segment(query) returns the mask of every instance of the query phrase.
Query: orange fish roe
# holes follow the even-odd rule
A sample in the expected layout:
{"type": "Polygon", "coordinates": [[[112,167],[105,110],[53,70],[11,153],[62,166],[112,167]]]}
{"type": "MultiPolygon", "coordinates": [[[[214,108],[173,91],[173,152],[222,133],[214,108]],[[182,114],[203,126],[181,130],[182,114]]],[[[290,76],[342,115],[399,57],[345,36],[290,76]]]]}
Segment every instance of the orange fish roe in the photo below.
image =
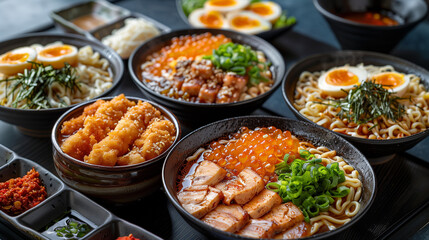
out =
{"type": "Polygon", "coordinates": [[[231,177],[239,173],[245,168],[250,167],[262,177],[267,182],[276,181],[275,165],[282,162],[285,154],[289,154],[295,157],[299,156],[298,150],[299,144],[299,140],[293,137],[289,131],[283,131],[272,126],[267,128],[257,128],[254,130],[250,130],[246,127],[242,127],[238,132],[230,136],[229,141],[221,140],[212,142],[209,147],[212,151],[206,152],[203,156],[205,160],[213,161],[228,171],[227,177],[231,177]]]}
{"type": "Polygon", "coordinates": [[[225,43],[231,42],[231,39],[221,34],[213,36],[210,32],[198,35],[187,35],[176,37],[171,40],[171,44],[164,47],[159,51],[153,54],[146,59],[152,63],[144,67],[144,72],[148,72],[154,76],[160,77],[163,69],[164,70],[168,69],[171,62],[176,60],[180,57],[185,57],[186,59],[193,60],[198,56],[211,55],[213,50],[218,48],[221,45],[225,43]]]}

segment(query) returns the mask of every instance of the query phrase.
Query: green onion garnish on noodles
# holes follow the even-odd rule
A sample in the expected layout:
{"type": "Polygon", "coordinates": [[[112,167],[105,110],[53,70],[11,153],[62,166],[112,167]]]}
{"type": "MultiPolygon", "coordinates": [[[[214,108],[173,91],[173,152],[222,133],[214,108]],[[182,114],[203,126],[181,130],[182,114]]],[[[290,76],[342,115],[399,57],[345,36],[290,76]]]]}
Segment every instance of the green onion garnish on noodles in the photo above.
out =
{"type": "Polygon", "coordinates": [[[300,157],[303,159],[296,159],[288,164],[289,154],[285,154],[284,162],[277,164],[275,172],[278,176],[278,181],[266,184],[266,188],[278,193],[284,202],[291,202],[298,206],[303,213],[306,222],[309,222],[311,217],[317,216],[320,212],[328,210],[330,205],[334,202],[334,198],[341,198],[347,196],[351,190],[345,186],[337,186],[341,183],[345,181],[344,171],[339,168],[338,162],[329,163],[326,167],[321,163],[322,159],[316,157],[307,150],[300,150],[300,157]]]}
{"type": "MultiPolygon", "coordinates": [[[[13,99],[11,106],[15,108],[28,109],[46,109],[51,107],[48,98],[48,89],[52,84],[56,83],[73,93],[77,90],[80,91],[79,85],[77,81],[78,75],[77,77],[76,69],[67,63],[66,62],[64,67],[59,69],[54,69],[51,65],[45,66],[41,63],[31,62],[32,64],[31,69],[25,69],[23,73],[18,73],[15,77],[2,80],[0,82],[5,82],[7,83],[5,88],[6,98],[12,97],[13,99]]],[[[64,107],[68,105],[63,102],[64,107]]]]}

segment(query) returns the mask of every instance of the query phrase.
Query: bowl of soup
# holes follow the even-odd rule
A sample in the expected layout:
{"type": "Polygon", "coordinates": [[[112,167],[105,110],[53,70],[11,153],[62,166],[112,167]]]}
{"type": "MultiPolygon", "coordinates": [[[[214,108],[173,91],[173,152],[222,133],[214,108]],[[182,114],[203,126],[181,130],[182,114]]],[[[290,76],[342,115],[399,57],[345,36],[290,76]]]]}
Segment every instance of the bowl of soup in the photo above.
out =
{"type": "Polygon", "coordinates": [[[324,127],[347,139],[368,157],[371,163],[377,163],[377,158],[404,151],[412,147],[429,135],[429,123],[426,116],[429,112],[428,103],[429,75],[428,71],[414,64],[392,56],[378,53],[361,51],[339,51],[331,53],[311,56],[295,64],[289,71],[282,87],[283,96],[289,107],[298,118],[324,127]]]}
{"type": "Polygon", "coordinates": [[[148,195],[159,189],[161,182],[161,176],[160,172],[163,162],[167,153],[180,138],[181,130],[178,120],[169,110],[151,101],[134,97],[126,97],[122,94],[115,97],[108,97],[83,103],[69,110],[60,117],[54,126],[51,137],[53,148],[54,166],[60,178],[71,187],[85,194],[114,203],[123,203],[133,201],[148,195]]]}
{"type": "Polygon", "coordinates": [[[245,116],[218,121],[197,129],[182,139],[172,150],[167,157],[162,171],[164,188],[170,201],[186,221],[198,230],[216,239],[269,239],[276,238],[287,239],[311,236],[316,239],[329,237],[347,228],[360,219],[370,207],[375,194],[375,177],[369,162],[356,148],[340,137],[322,128],[300,121],[285,118],[266,116],[245,116]],[[336,230],[330,230],[328,226],[335,222],[336,230]]]}
{"type": "Polygon", "coordinates": [[[427,2],[423,0],[392,0],[372,1],[366,0],[362,1],[358,0],[349,0],[345,1],[339,0],[332,1],[326,0],[313,0],[316,9],[322,14],[329,24],[338,41],[343,49],[350,50],[366,50],[384,52],[389,52],[396,46],[401,39],[427,16],[428,8],[427,2]]]}
{"type": "Polygon", "coordinates": [[[235,116],[253,111],[265,101],[281,83],[286,70],[283,58],[279,52],[269,43],[258,37],[226,30],[214,29],[185,29],[167,33],[149,40],[134,51],[128,64],[132,79],[139,89],[150,98],[170,108],[173,112],[187,121],[202,122],[211,121],[229,116],[235,116]]]}

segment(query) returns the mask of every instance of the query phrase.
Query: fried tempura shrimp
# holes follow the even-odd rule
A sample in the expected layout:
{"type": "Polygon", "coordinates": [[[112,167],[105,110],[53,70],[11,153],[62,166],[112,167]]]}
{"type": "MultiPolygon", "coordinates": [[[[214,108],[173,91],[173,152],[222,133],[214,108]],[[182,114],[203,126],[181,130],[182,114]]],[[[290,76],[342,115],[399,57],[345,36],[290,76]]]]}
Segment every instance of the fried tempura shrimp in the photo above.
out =
{"type": "Polygon", "coordinates": [[[85,107],[83,112],[80,116],[64,122],[61,129],[61,134],[66,135],[70,135],[72,134],[83,127],[84,122],[87,116],[91,116],[95,114],[98,109],[105,101],[103,100],[97,100],[97,101],[90,105],[86,107],[85,107]]]}
{"type": "Polygon", "coordinates": [[[94,115],[86,117],[82,128],[77,132],[66,139],[61,146],[62,150],[67,154],[77,159],[81,160],[91,152],[93,145],[104,139],[111,130],[115,128],[116,123],[121,119],[130,107],[135,105],[135,103],[126,99],[124,95],[122,94],[102,104],[97,110],[94,115]]]}
{"type": "Polygon", "coordinates": [[[161,113],[150,104],[146,102],[139,101],[138,105],[131,108],[128,111],[124,116],[117,124],[114,130],[109,133],[107,137],[94,145],[89,155],[84,158],[85,162],[101,165],[109,166],[113,166],[117,163],[118,157],[128,152],[129,148],[138,137],[147,127],[152,119],[160,117],[161,113]]]}
{"type": "Polygon", "coordinates": [[[118,165],[127,165],[140,163],[153,158],[159,155],[163,152],[169,148],[175,139],[176,131],[174,124],[168,120],[163,120],[157,119],[157,121],[152,122],[147,128],[140,138],[135,141],[133,149],[127,154],[123,156],[118,159],[118,165]]]}

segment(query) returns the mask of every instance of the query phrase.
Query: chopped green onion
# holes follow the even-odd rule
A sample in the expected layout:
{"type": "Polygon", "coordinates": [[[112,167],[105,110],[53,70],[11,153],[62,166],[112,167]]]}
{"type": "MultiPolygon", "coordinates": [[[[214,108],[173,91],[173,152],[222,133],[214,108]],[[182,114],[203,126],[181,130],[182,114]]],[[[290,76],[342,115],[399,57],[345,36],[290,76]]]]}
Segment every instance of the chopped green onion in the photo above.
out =
{"type": "Polygon", "coordinates": [[[327,211],[329,207],[334,201],[333,197],[340,198],[347,196],[351,190],[347,187],[337,185],[345,181],[344,171],[339,168],[338,162],[331,163],[326,166],[322,165],[322,159],[316,157],[307,150],[300,150],[300,156],[302,159],[297,158],[290,163],[288,163],[290,156],[286,154],[282,163],[277,164],[275,172],[278,176],[278,181],[267,184],[266,188],[273,191],[277,192],[284,202],[290,201],[299,207],[303,213],[306,221],[309,222],[309,219],[318,215],[322,211],[327,211]]]}
{"type": "Polygon", "coordinates": [[[249,83],[252,85],[256,85],[261,82],[266,82],[271,80],[261,74],[262,71],[267,71],[270,64],[263,62],[259,61],[257,53],[248,46],[232,43],[221,44],[218,49],[213,50],[213,54],[208,56],[204,56],[203,58],[211,61],[216,68],[219,68],[225,71],[230,71],[242,76],[247,74],[249,77],[249,83]]]}

